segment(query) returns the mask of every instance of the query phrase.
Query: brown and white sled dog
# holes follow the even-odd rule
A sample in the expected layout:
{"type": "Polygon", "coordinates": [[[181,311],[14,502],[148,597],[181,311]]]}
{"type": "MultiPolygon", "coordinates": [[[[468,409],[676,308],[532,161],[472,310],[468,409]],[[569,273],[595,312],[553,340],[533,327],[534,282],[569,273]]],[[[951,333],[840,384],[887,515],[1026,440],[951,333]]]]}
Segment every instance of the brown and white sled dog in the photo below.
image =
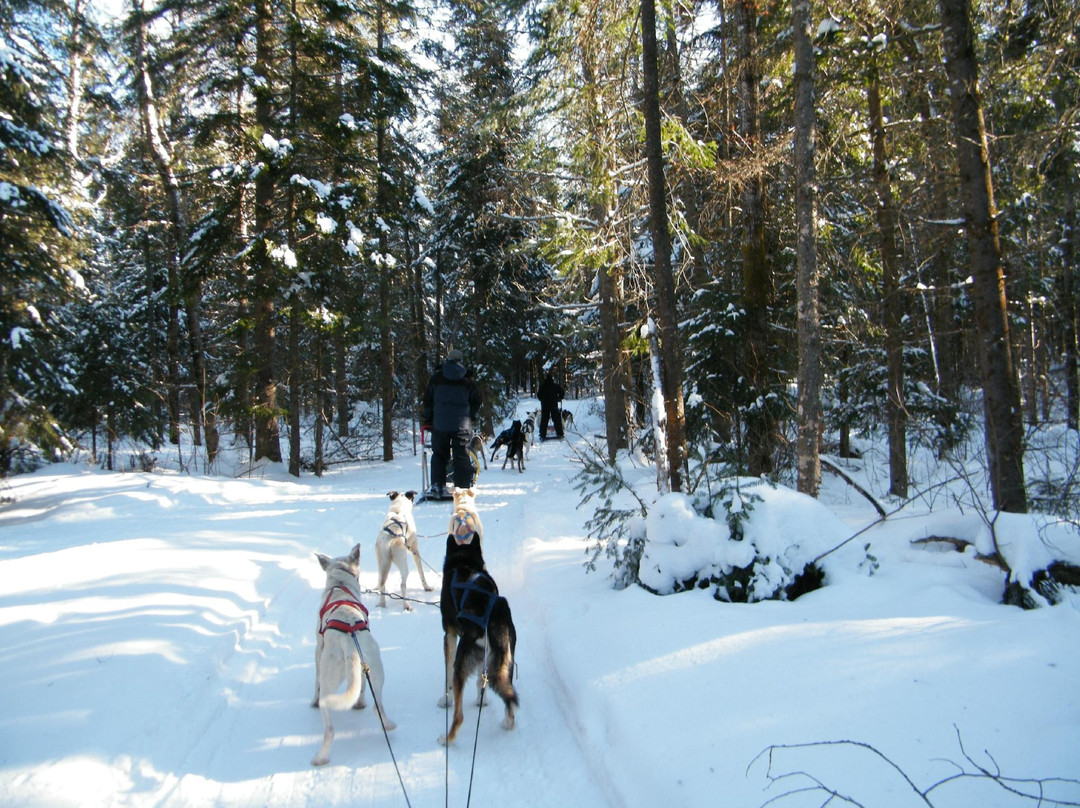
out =
{"type": "Polygon", "coordinates": [[[320,766],[328,763],[334,732],[330,710],[359,709],[365,706],[365,680],[369,679],[375,707],[384,728],[388,731],[395,728],[395,724],[386,717],[382,701],[384,674],[379,647],[368,629],[368,613],[358,597],[360,589],[358,580],[360,548],[358,543],[348,556],[333,559],[322,554],[315,554],[326,573],[326,580],[319,617],[316,647],[316,685],[313,705],[320,709],[325,727],[322,744],[311,765],[320,766]],[[337,692],[343,682],[347,684],[344,692],[337,692]]]}
{"type": "Polygon", "coordinates": [[[446,670],[445,690],[438,706],[448,708],[452,692],[453,718],[446,735],[439,738],[440,744],[447,745],[453,741],[463,721],[463,692],[469,676],[484,668],[477,682],[478,705],[483,701],[485,676],[505,704],[505,716],[502,725],[507,731],[515,727],[515,712],[519,702],[513,683],[516,632],[507,600],[499,595],[497,584],[485,568],[478,533],[452,532],[447,538],[440,605],[444,635],[443,647],[446,670]]]}
{"type": "Polygon", "coordinates": [[[448,528],[448,534],[466,536],[475,533],[482,542],[483,526],[476,506],[475,489],[454,489],[453,494],[453,510],[450,517],[448,528]]]}
{"type": "Polygon", "coordinates": [[[378,586],[380,594],[379,607],[386,607],[386,584],[392,565],[396,566],[401,576],[401,598],[405,610],[412,611],[412,606],[406,598],[406,584],[408,573],[408,556],[411,554],[420,577],[421,583],[425,591],[432,591],[433,587],[426,581],[418,546],[417,530],[413,514],[413,503],[416,491],[403,492],[389,491],[390,505],[377,537],[375,547],[379,581],[378,586]]]}

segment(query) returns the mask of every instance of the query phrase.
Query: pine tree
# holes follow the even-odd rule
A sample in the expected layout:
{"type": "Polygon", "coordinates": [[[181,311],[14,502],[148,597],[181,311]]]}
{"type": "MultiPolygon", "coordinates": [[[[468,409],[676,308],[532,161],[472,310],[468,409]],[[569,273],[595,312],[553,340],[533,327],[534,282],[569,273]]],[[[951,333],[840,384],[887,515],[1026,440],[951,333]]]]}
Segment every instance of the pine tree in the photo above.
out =
{"type": "Polygon", "coordinates": [[[949,79],[952,114],[961,179],[961,195],[973,277],[973,294],[979,347],[978,352],[983,387],[986,443],[994,505],[999,510],[1023,513],[1027,511],[1023,458],[1023,431],[1018,384],[1009,334],[1006,297],[985,127],[979,93],[978,66],[974,51],[974,34],[968,0],[941,0],[945,60],[949,79]]]}
{"type": "MultiPolygon", "coordinates": [[[[522,359],[518,336],[530,333],[531,322],[522,323],[521,316],[533,308],[530,290],[538,288],[537,277],[545,271],[530,252],[522,248],[533,231],[537,192],[527,175],[514,170],[529,141],[514,82],[513,43],[507,12],[514,9],[494,3],[460,4],[452,6],[449,27],[455,49],[439,54],[446,80],[439,89],[438,140],[432,196],[437,225],[428,248],[435,264],[437,296],[434,305],[443,313],[434,337],[439,357],[452,347],[465,350],[469,364],[476,368],[485,403],[482,416],[486,430],[493,431],[496,401],[514,376],[514,365],[522,359]]],[[[552,364],[557,358],[549,348],[541,360],[552,364]]]]}
{"type": "Polygon", "coordinates": [[[50,92],[50,78],[31,49],[42,43],[42,27],[57,22],[49,8],[21,10],[20,5],[4,0],[0,7],[0,263],[0,475],[12,471],[17,455],[34,452],[34,446],[57,447],[60,434],[49,413],[58,391],[69,383],[69,371],[59,350],[59,308],[84,286],[74,255],[76,228],[58,190],[66,187],[71,158],[64,151],[62,135],[53,125],[62,117],[50,104],[58,95],[50,92]]]}

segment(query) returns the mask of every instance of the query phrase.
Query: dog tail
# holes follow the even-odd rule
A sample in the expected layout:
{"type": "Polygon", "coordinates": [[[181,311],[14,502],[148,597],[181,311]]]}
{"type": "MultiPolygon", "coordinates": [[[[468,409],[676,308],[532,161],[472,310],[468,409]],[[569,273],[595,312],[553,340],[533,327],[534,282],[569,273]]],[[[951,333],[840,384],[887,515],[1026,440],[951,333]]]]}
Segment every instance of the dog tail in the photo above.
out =
{"type": "Polygon", "coordinates": [[[363,665],[357,664],[348,666],[348,678],[345,691],[338,693],[325,694],[320,696],[319,707],[334,710],[346,710],[351,708],[357,703],[363,690],[364,682],[363,665]]]}
{"type": "Polygon", "coordinates": [[[508,708],[512,705],[517,708],[519,701],[513,685],[514,665],[514,656],[516,648],[516,631],[513,623],[508,601],[503,597],[499,597],[493,607],[488,629],[489,653],[489,663],[488,676],[493,688],[500,696],[508,708]]]}

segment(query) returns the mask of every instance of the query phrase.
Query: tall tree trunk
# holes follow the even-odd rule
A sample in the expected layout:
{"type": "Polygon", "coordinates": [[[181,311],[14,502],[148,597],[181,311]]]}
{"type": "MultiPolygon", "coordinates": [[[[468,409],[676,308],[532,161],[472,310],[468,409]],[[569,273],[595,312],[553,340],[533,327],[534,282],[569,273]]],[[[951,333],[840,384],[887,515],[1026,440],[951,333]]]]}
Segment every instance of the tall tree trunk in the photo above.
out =
{"type": "Polygon", "coordinates": [[[301,476],[302,384],[302,365],[300,345],[300,334],[302,327],[303,308],[299,298],[298,293],[294,292],[289,308],[288,327],[288,379],[289,401],[288,411],[289,435],[289,454],[288,469],[290,474],[297,477],[301,476]]]}
{"type": "MultiPolygon", "coordinates": [[[[154,390],[163,391],[154,401],[156,431],[155,436],[159,442],[164,437],[165,419],[167,411],[168,441],[174,443],[179,439],[179,401],[177,396],[174,409],[173,391],[179,390],[169,373],[172,369],[168,354],[169,322],[166,322],[165,339],[162,339],[159,288],[157,280],[156,263],[152,260],[147,229],[142,228],[139,240],[144,274],[144,292],[147,302],[145,326],[148,330],[148,343],[151,354],[150,361],[154,390]]],[[[166,317],[172,312],[171,308],[165,305],[166,317]]]]}
{"type": "Polygon", "coordinates": [[[598,283],[602,385],[605,407],[605,431],[609,461],[614,463],[617,452],[628,447],[626,409],[626,393],[629,383],[626,365],[623,354],[619,323],[623,306],[617,267],[607,266],[597,269],[598,283]]]}
{"type": "Polygon", "coordinates": [[[64,125],[65,139],[68,151],[73,162],[78,165],[80,161],[79,127],[81,119],[81,106],[83,90],[83,68],[84,56],[83,47],[86,23],[84,0],[74,0],[71,6],[69,15],[70,31],[67,45],[69,62],[66,80],[67,106],[64,125]]]}
{"type": "Polygon", "coordinates": [[[1078,189],[1073,181],[1071,187],[1073,192],[1068,196],[1065,231],[1063,235],[1063,269],[1060,298],[1063,326],[1063,351],[1066,385],[1067,417],[1067,428],[1074,431],[1080,429],[1080,383],[1078,379],[1077,322],[1077,309],[1075,283],[1080,255],[1080,216],[1078,212],[1078,189]]]}
{"type": "Polygon", "coordinates": [[[1023,431],[1019,385],[1013,360],[1007,313],[1007,302],[991,176],[988,147],[978,87],[978,69],[968,0],[940,0],[943,26],[943,46],[955,134],[961,197],[969,248],[973,281],[972,287],[986,422],[985,436],[994,506],[1000,510],[1023,513],[1027,511],[1023,458],[1023,431]]]}
{"type": "MultiPolygon", "coordinates": [[[[777,421],[772,402],[774,392],[770,373],[769,310],[773,295],[773,287],[765,238],[765,188],[763,167],[753,167],[751,178],[746,181],[741,194],[742,222],[742,269],[744,289],[745,337],[743,348],[743,374],[748,395],[745,419],[747,442],[747,471],[752,477],[771,473],[774,467],[773,455],[778,441],[777,421]]],[[[756,0],[737,0],[735,5],[740,55],[740,133],[747,149],[746,160],[755,160],[760,143],[760,89],[761,79],[756,35],[758,8],[756,0]]]]}
{"type": "Polygon", "coordinates": [[[824,430],[823,413],[820,396],[822,382],[816,216],[816,171],[815,75],[814,52],[811,36],[811,17],[810,0],[792,0],[795,65],[795,123],[794,146],[796,177],[798,381],[797,487],[800,492],[817,497],[821,480],[820,446],[824,430]]]}
{"type": "MultiPolygon", "coordinates": [[[[274,262],[266,246],[274,225],[275,172],[271,165],[274,156],[260,143],[260,156],[265,165],[255,178],[255,218],[257,246],[253,251],[253,339],[255,374],[254,392],[255,458],[281,463],[281,455],[275,362],[277,275],[274,262]]],[[[253,89],[255,100],[255,120],[258,131],[269,134],[274,131],[273,106],[273,90],[271,86],[271,40],[273,24],[270,0],[255,0],[255,76],[260,80],[253,89]]]]}
{"type": "MultiPolygon", "coordinates": [[[[624,309],[620,265],[621,257],[612,251],[600,257],[596,270],[601,359],[601,379],[604,404],[605,431],[608,459],[613,464],[618,452],[628,447],[626,399],[630,382],[620,331],[620,323],[624,309]]],[[[617,192],[613,182],[613,159],[604,133],[609,125],[601,99],[602,88],[597,80],[596,64],[598,57],[595,39],[585,37],[581,44],[581,63],[585,114],[588,118],[584,129],[596,137],[597,146],[589,152],[586,165],[593,196],[591,213],[598,233],[602,239],[610,232],[612,216],[618,205],[617,192]]],[[[601,25],[597,16],[589,20],[593,28],[601,25]]]]}
{"type": "MultiPolygon", "coordinates": [[[[147,63],[144,11],[140,2],[137,8],[138,24],[135,40],[139,95],[144,128],[150,152],[164,190],[169,218],[171,245],[169,252],[170,301],[183,300],[188,331],[192,380],[196,391],[196,400],[192,403],[194,444],[202,445],[202,428],[204,424],[207,432],[207,461],[212,464],[218,448],[218,437],[213,415],[208,409],[206,391],[207,372],[200,315],[202,288],[197,276],[184,277],[181,256],[187,245],[188,231],[179,182],[173,168],[173,157],[159,118],[152,80],[147,63]]],[[[170,329],[180,312],[175,303],[170,304],[170,329]]],[[[170,346],[179,357],[179,337],[178,329],[174,339],[170,338],[170,346]]],[[[177,393],[177,414],[179,410],[179,397],[177,393]]],[[[179,442],[178,428],[174,436],[179,442]]]]}
{"type": "Polygon", "coordinates": [[[903,310],[899,279],[900,271],[896,237],[897,217],[888,166],[880,83],[875,57],[871,56],[868,63],[867,92],[873,159],[873,175],[877,198],[876,215],[880,241],[883,278],[884,335],[887,370],[886,413],[889,441],[890,493],[898,498],[907,498],[908,482],[906,440],[906,410],[904,399],[903,338],[902,333],[903,310]]]}
{"type": "MultiPolygon", "coordinates": [[[[236,300],[234,319],[237,325],[235,330],[236,354],[240,361],[235,363],[233,383],[234,388],[236,415],[233,430],[234,436],[243,441],[248,450],[248,463],[253,459],[254,443],[254,433],[251,360],[252,351],[251,306],[245,292],[236,300]]],[[[236,183],[234,200],[236,228],[235,237],[237,244],[247,244],[249,236],[250,211],[249,206],[250,194],[245,183],[236,183]]],[[[245,111],[244,68],[238,67],[236,78],[237,89],[233,97],[233,114],[237,122],[244,120],[245,111]]],[[[235,148],[234,159],[237,164],[245,164],[252,159],[248,148],[242,138],[235,148]]]]}
{"type": "Polygon", "coordinates": [[[346,439],[349,435],[349,428],[351,415],[348,396],[347,373],[347,345],[344,319],[339,317],[334,327],[333,338],[334,385],[336,401],[336,409],[338,420],[338,436],[346,439]]]}
{"type": "Polygon", "coordinates": [[[323,362],[325,330],[320,328],[316,330],[314,341],[315,345],[315,371],[313,375],[315,381],[314,400],[315,410],[314,427],[315,433],[314,444],[314,472],[316,476],[321,478],[325,469],[324,443],[325,445],[324,426],[326,419],[326,400],[323,367],[323,362]]]}
{"type": "Polygon", "coordinates": [[[443,274],[444,270],[441,250],[436,253],[434,311],[434,329],[432,349],[435,362],[441,361],[445,356],[445,351],[443,343],[443,336],[442,317],[444,293],[443,286],[443,274]]]}
{"type": "MultiPolygon", "coordinates": [[[[427,331],[423,274],[424,262],[411,254],[413,250],[407,247],[407,252],[410,256],[412,312],[414,327],[413,371],[415,396],[414,407],[415,415],[419,417],[422,397],[430,374],[430,363],[427,331]]],[[[408,229],[406,235],[406,243],[409,244],[408,229]]]]}
{"type": "MultiPolygon", "coordinates": [[[[923,222],[921,240],[926,258],[920,261],[928,266],[929,290],[923,293],[930,335],[930,347],[934,365],[935,393],[950,405],[958,402],[962,380],[959,371],[960,338],[954,320],[954,269],[952,263],[951,237],[937,221],[923,222]]],[[[932,126],[936,119],[929,92],[921,91],[918,100],[920,117],[927,147],[925,166],[928,180],[925,184],[925,203],[932,216],[945,220],[950,206],[947,181],[932,167],[941,165],[948,148],[935,135],[932,126]]],[[[956,408],[942,406],[935,408],[934,416],[943,434],[938,450],[942,457],[953,448],[956,431],[956,408]]]]}
{"type": "MultiPolygon", "coordinates": [[[[179,362],[178,285],[176,256],[174,251],[167,262],[167,274],[165,300],[167,309],[165,375],[167,409],[169,418],[168,437],[170,443],[180,446],[180,421],[181,403],[179,362]]],[[[146,64],[145,41],[145,19],[142,1],[138,0],[135,5],[137,28],[135,32],[135,52],[134,56],[142,126],[147,147],[151,154],[151,160],[157,164],[163,159],[156,151],[154,140],[157,136],[157,125],[156,108],[152,102],[152,86],[146,64]]],[[[163,183],[168,194],[168,180],[166,176],[163,183]]],[[[164,162],[168,165],[167,154],[164,162]]]]}
{"type": "MultiPolygon", "coordinates": [[[[684,91],[678,38],[675,25],[668,25],[666,29],[666,62],[670,67],[671,105],[684,126],[690,129],[693,125],[693,114],[684,91]]],[[[673,196],[680,200],[687,227],[694,235],[700,235],[702,222],[701,199],[698,186],[688,171],[673,179],[673,196]]],[[[705,240],[700,238],[687,239],[686,249],[688,254],[683,269],[694,288],[700,288],[710,281],[705,252],[705,240]]],[[[680,8],[677,3],[674,8],[680,8]]]]}
{"type": "Polygon", "coordinates": [[[666,205],[666,188],[659,102],[655,7],[654,0],[641,0],[642,59],[643,67],[643,101],[649,188],[650,230],[653,243],[653,268],[660,346],[662,392],[666,414],[667,448],[667,467],[670,491],[682,491],[682,477],[686,459],[682,353],[679,337],[666,205]]]}
{"type": "Polygon", "coordinates": [[[1039,419],[1038,415],[1039,385],[1040,374],[1039,363],[1039,339],[1038,335],[1039,327],[1038,321],[1039,315],[1033,296],[1029,295],[1027,299],[1026,328],[1023,333],[1024,341],[1022,352],[1026,356],[1027,372],[1023,377],[1022,386],[1026,393],[1023,398],[1025,416],[1027,424],[1033,427],[1038,425],[1039,419]]]}
{"type": "MultiPolygon", "coordinates": [[[[388,160],[386,115],[382,108],[386,102],[380,92],[376,99],[376,208],[379,219],[378,225],[379,259],[376,268],[378,275],[381,397],[382,405],[382,426],[383,460],[388,462],[394,459],[394,438],[393,419],[395,399],[394,377],[395,351],[391,311],[391,285],[394,266],[390,256],[387,223],[390,219],[389,196],[387,185],[388,160]]],[[[377,15],[377,54],[384,59],[385,39],[383,9],[380,3],[377,15]]]]}
{"type": "MultiPolygon", "coordinates": [[[[302,293],[297,287],[290,291],[288,326],[288,373],[289,473],[298,478],[301,474],[301,459],[304,365],[301,353],[301,338],[303,327],[303,304],[301,298],[302,293]]],[[[293,24],[288,26],[289,69],[289,136],[295,143],[300,141],[298,121],[298,84],[301,78],[298,63],[297,24],[300,18],[297,7],[297,0],[290,0],[290,16],[293,24]]],[[[284,189],[285,201],[285,223],[286,243],[293,246],[295,236],[295,195],[293,183],[288,183],[284,189]]]]}

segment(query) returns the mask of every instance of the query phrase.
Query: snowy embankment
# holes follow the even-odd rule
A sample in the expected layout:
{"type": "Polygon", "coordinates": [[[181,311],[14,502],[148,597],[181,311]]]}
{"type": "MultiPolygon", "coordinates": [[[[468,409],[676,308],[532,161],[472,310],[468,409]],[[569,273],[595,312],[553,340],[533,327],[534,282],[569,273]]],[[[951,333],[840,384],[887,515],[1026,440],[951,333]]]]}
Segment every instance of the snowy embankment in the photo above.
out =
{"type": "MultiPolygon", "coordinates": [[[[963,554],[915,548],[910,540],[934,533],[935,516],[904,513],[866,532],[878,565],[873,575],[856,569],[793,603],[722,604],[702,590],[661,598],[635,588],[617,593],[600,574],[584,573],[585,543],[569,445],[551,442],[533,449],[524,475],[494,466],[480,475],[479,498],[489,568],[510,600],[518,630],[519,727],[505,733],[496,708],[470,709],[460,737],[448,753],[436,744],[446,717],[436,706],[442,679],[441,632],[434,594],[424,592],[414,571],[408,579],[416,610],[370,608],[387,675],[384,706],[399,727],[389,737],[412,806],[463,805],[473,805],[548,806],[718,805],[751,808],[786,793],[783,805],[822,805],[823,793],[795,795],[811,781],[803,776],[770,784],[765,748],[844,740],[871,746],[836,745],[778,750],[771,774],[804,771],[868,806],[923,805],[890,762],[923,789],[974,766],[962,756],[1012,778],[1080,779],[1080,613],[1070,604],[1027,612],[999,605],[1003,574],[963,554]]],[[[310,704],[314,680],[314,631],[322,574],[313,552],[340,555],[361,542],[362,585],[375,587],[374,542],[390,489],[420,488],[419,459],[405,454],[395,462],[337,469],[323,478],[292,479],[274,469],[257,479],[221,479],[168,473],[110,475],[81,466],[52,467],[7,481],[0,510],[0,640],[0,806],[400,806],[407,802],[373,711],[339,715],[331,763],[322,770],[308,765],[321,737],[321,720],[310,704]]],[[[959,779],[930,792],[934,806],[1030,805],[984,779],[959,779]]],[[[440,566],[448,505],[431,502],[416,509],[423,558],[435,571],[440,566]]],[[[873,510],[831,477],[821,498],[852,532],[874,520],[873,510]]],[[[1080,803],[1080,787],[1059,781],[1046,788],[1080,803]]],[[[582,405],[576,415],[586,434],[597,428],[582,405]]]]}

